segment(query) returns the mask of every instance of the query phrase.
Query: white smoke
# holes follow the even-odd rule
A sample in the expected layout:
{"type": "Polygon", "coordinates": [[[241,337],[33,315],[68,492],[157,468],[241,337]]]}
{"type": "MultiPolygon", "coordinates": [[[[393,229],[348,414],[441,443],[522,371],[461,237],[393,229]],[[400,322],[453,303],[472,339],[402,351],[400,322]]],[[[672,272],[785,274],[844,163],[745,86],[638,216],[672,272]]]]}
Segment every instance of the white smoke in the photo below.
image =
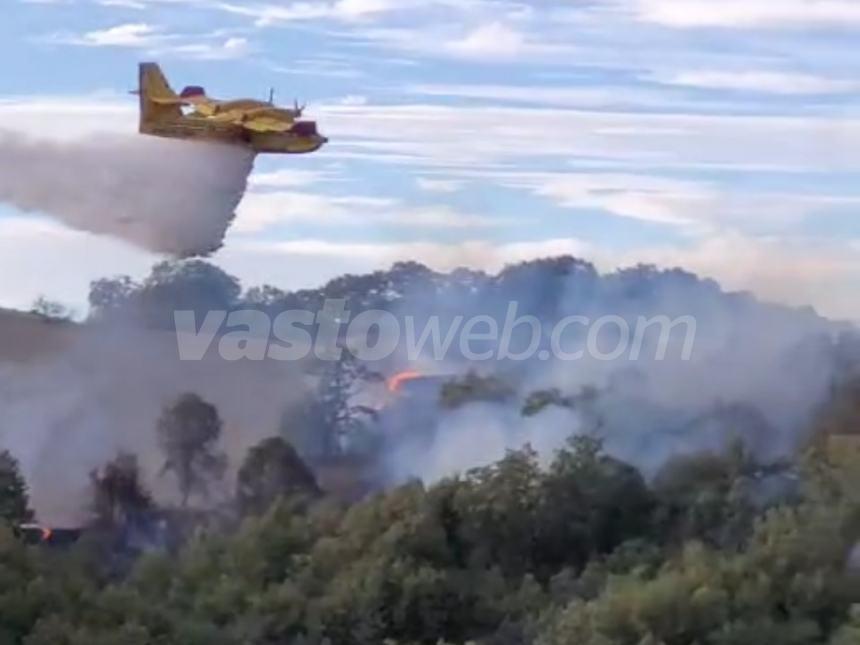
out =
{"type": "Polygon", "coordinates": [[[536,417],[524,417],[518,407],[480,402],[471,404],[457,410],[441,412],[437,423],[428,437],[414,437],[409,435],[386,456],[386,477],[396,482],[418,478],[429,483],[435,483],[447,477],[465,473],[472,469],[488,466],[504,458],[508,452],[528,446],[536,452],[542,465],[547,465],[569,437],[580,432],[583,426],[582,419],[575,411],[553,407],[536,417]]]}
{"type": "Polygon", "coordinates": [[[112,135],[95,135],[89,140],[56,142],[34,139],[17,133],[0,131],[0,200],[26,212],[38,212],[55,217],[71,227],[96,234],[113,236],[148,250],[177,257],[207,255],[219,249],[245,191],[254,160],[254,153],[240,147],[213,143],[112,135]]]}

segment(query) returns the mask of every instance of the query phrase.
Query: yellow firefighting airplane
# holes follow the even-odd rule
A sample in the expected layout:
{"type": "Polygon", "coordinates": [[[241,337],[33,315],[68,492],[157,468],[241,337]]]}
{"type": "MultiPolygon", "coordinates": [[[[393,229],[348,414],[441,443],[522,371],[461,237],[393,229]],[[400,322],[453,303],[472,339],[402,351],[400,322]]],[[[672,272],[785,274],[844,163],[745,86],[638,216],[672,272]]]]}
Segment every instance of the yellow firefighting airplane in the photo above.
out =
{"type": "Polygon", "coordinates": [[[329,140],[318,134],[316,122],[300,120],[305,109],[297,104],[291,109],[276,107],[271,99],[267,102],[249,99],[218,101],[207,96],[203,88],[195,86],[187,87],[178,95],[172,90],[159,66],[154,63],[141,63],[139,73],[139,90],[134,93],[140,95],[140,134],[170,138],[207,140],[247,146],[257,153],[292,154],[310,153],[318,150],[329,140]]]}

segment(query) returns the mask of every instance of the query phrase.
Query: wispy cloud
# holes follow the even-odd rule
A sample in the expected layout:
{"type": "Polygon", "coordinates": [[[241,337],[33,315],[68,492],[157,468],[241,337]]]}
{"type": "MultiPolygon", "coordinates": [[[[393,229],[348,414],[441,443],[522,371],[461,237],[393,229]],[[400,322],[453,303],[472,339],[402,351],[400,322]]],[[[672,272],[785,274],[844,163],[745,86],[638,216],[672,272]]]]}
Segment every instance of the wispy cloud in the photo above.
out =
{"type": "Polygon", "coordinates": [[[221,60],[245,57],[253,51],[253,45],[247,38],[227,33],[221,30],[200,34],[189,34],[169,33],[163,27],[145,23],[124,23],[113,27],[76,34],[65,32],[54,33],[44,38],[45,41],[55,44],[91,47],[120,48],[130,48],[143,50],[154,56],[198,59],[203,60],[221,60]]]}
{"type": "Polygon", "coordinates": [[[318,110],[340,149],[381,155],[398,155],[399,162],[414,159],[414,163],[476,169],[499,163],[526,164],[537,159],[586,159],[623,164],[637,163],[646,167],[687,167],[718,166],[746,169],[764,168],[791,171],[860,171],[860,118],[768,115],[747,116],[674,114],[480,106],[448,106],[417,104],[396,106],[371,104],[364,106],[325,105],[318,110]]]}
{"type": "Polygon", "coordinates": [[[813,26],[845,27],[849,25],[860,26],[860,4],[853,0],[640,0],[634,0],[636,13],[641,20],[679,28],[710,27],[739,28],[807,28],[813,26]]]}
{"type": "Polygon", "coordinates": [[[153,48],[152,53],[157,56],[165,56],[183,58],[190,58],[202,60],[222,60],[242,58],[253,52],[253,45],[245,37],[229,37],[223,40],[207,39],[196,42],[182,43],[176,42],[153,48]]]}
{"type": "Polygon", "coordinates": [[[770,93],[788,95],[813,95],[844,94],[860,92],[860,81],[852,79],[842,79],[791,72],[751,71],[692,70],[650,76],[654,80],[661,83],[690,87],[758,93],[770,93]]]}
{"type": "Polygon", "coordinates": [[[707,79],[684,79],[676,75],[657,76],[648,76],[649,85],[635,84],[565,85],[552,84],[534,85],[489,85],[485,84],[453,85],[438,84],[409,85],[404,89],[409,93],[427,97],[441,97],[457,99],[474,99],[496,106],[502,103],[587,109],[635,110],[644,111],[720,113],[726,112],[757,111],[763,109],[757,103],[740,100],[710,98],[704,99],[689,92],[677,91],[668,85],[681,85],[682,80],[687,80],[686,87],[702,87],[693,85],[692,80],[702,82],[707,79]],[[653,87],[656,80],[667,87],[653,87]]]}
{"type": "Polygon", "coordinates": [[[490,228],[505,224],[504,219],[460,213],[446,205],[432,206],[421,206],[405,203],[399,199],[361,196],[333,196],[328,194],[280,190],[275,192],[252,192],[246,195],[239,209],[235,229],[239,233],[259,233],[275,227],[299,223],[312,224],[319,227],[354,227],[358,229],[374,226],[390,226],[409,229],[451,229],[490,228]]]}
{"type": "Polygon", "coordinates": [[[422,190],[427,192],[442,193],[454,193],[463,189],[467,183],[462,180],[452,179],[446,179],[423,177],[419,177],[416,181],[417,186],[422,190]]]}
{"type": "Polygon", "coordinates": [[[354,266],[357,262],[365,272],[388,267],[393,262],[405,260],[418,261],[439,270],[452,270],[463,267],[469,267],[497,271],[508,264],[551,255],[567,254],[586,256],[591,250],[590,244],[575,238],[561,238],[527,242],[499,243],[478,239],[449,244],[427,241],[396,243],[384,243],[334,242],[321,239],[303,239],[281,242],[241,241],[218,255],[230,266],[243,273],[243,267],[252,264],[255,256],[262,256],[268,261],[292,257],[308,261],[323,262],[332,267],[331,277],[335,277],[346,261],[354,266]]]}
{"type": "Polygon", "coordinates": [[[520,55],[537,46],[528,41],[524,34],[498,21],[480,26],[459,39],[450,41],[446,45],[451,52],[465,56],[484,57],[493,57],[497,56],[512,57],[520,55]]]}
{"type": "Polygon", "coordinates": [[[144,1],[138,0],[98,0],[98,5],[105,7],[110,7],[127,9],[144,10],[147,6],[144,1]]]}
{"type": "Polygon", "coordinates": [[[140,48],[154,46],[166,37],[160,28],[146,23],[127,23],[100,30],[87,32],[80,36],[68,36],[58,35],[54,38],[54,42],[97,47],[127,47],[140,48]]]}
{"type": "Polygon", "coordinates": [[[417,54],[424,57],[476,61],[487,63],[538,62],[555,65],[567,65],[578,49],[568,42],[543,38],[542,34],[520,29],[516,25],[493,19],[473,24],[465,18],[460,22],[430,22],[426,25],[406,27],[398,26],[372,26],[355,30],[349,35],[370,45],[394,50],[408,54],[417,54]]]}
{"type": "Polygon", "coordinates": [[[326,171],[316,171],[301,169],[289,168],[254,174],[249,178],[249,187],[257,189],[305,188],[309,186],[334,179],[334,174],[326,171]]]}
{"type": "Polygon", "coordinates": [[[345,21],[360,21],[369,17],[394,11],[409,6],[409,0],[317,0],[315,1],[300,1],[279,3],[246,3],[222,2],[214,3],[216,7],[227,12],[251,18],[257,26],[263,27],[292,22],[327,19],[345,21]]]}
{"type": "Polygon", "coordinates": [[[592,172],[570,173],[488,173],[503,185],[530,190],[537,196],[549,199],[565,208],[580,210],[598,210],[622,217],[679,227],[691,234],[709,236],[724,230],[786,230],[812,213],[829,210],[851,215],[860,205],[860,195],[836,195],[818,194],[795,190],[777,191],[760,189],[732,190],[714,179],[681,179],[659,175],[592,172]]]}

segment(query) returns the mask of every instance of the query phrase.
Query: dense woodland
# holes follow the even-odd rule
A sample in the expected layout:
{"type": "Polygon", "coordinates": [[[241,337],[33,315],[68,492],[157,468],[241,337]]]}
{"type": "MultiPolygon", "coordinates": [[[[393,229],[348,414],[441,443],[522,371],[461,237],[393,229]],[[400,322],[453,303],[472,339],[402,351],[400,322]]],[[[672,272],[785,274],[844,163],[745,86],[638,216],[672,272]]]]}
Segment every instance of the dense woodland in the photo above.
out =
{"type": "Polygon", "coordinates": [[[738,445],[723,455],[706,454],[670,461],[651,483],[634,468],[604,454],[598,441],[576,437],[543,469],[529,449],[513,452],[500,462],[427,487],[415,482],[348,505],[319,489],[313,473],[284,439],[272,438],[250,451],[237,479],[232,501],[204,510],[186,500],[206,497],[206,482],[220,476],[217,410],[191,394],[164,411],[159,427],[166,471],[182,493],[182,506],[159,509],[142,485],[133,455],[122,455],[92,476],[92,520],[75,546],[27,545],[16,534],[15,527],[30,519],[25,484],[9,454],[0,459],[0,512],[8,525],[0,533],[0,640],[5,643],[56,644],[435,643],[644,644],[858,643],[860,638],[860,572],[856,554],[860,533],[860,459],[843,451],[831,451],[825,434],[854,432],[860,421],[860,388],[856,385],[839,390],[817,420],[820,433],[794,461],[763,466],[738,445]],[[763,502],[758,492],[767,479],[784,482],[784,490],[763,502]]]}
{"type": "MultiPolygon", "coordinates": [[[[349,451],[350,444],[335,440],[374,420],[340,391],[371,375],[350,364],[337,364],[321,376],[304,415],[294,415],[269,439],[249,451],[225,500],[211,496],[212,483],[225,481],[225,458],[218,445],[223,426],[217,407],[193,393],[178,394],[152,429],[164,458],[161,474],[177,490],[176,504],[159,505],[147,489],[135,455],[123,454],[91,474],[90,518],[75,545],[27,544],[17,528],[32,520],[26,485],[11,454],[0,456],[0,513],[6,525],[0,532],[0,642],[33,645],[322,645],[441,644],[536,645],[847,645],[860,643],[860,365],[853,336],[844,334],[829,348],[837,366],[828,397],[808,422],[803,443],[787,458],[765,461],[740,440],[725,449],[669,459],[652,477],[609,455],[597,435],[579,432],[546,464],[526,445],[494,464],[428,485],[416,482],[378,490],[351,502],[326,490],[314,466],[319,454],[300,444],[295,424],[315,423],[333,433],[322,452],[349,451]]],[[[576,274],[582,299],[601,289],[625,296],[719,288],[682,273],[659,274],[647,268],[603,282],[582,262],[566,260],[519,266],[500,276],[471,275],[452,279],[412,266],[325,287],[327,292],[391,303],[418,289],[465,289],[490,301],[500,285],[529,292],[537,309],[556,310],[570,297],[571,282],[538,292],[532,280],[576,274]]],[[[267,288],[244,293],[221,272],[198,262],[182,268],[182,281],[166,264],[143,286],[121,278],[93,285],[93,319],[137,318],[160,326],[169,307],[196,296],[198,305],[282,307],[284,299],[318,299],[321,293],[285,294],[267,288]],[[197,277],[211,289],[182,290],[197,277]]],[[[438,405],[449,408],[508,397],[506,377],[465,376],[442,387],[438,405]]],[[[582,408],[601,393],[591,389],[574,392],[550,389],[528,393],[521,402],[523,417],[538,417],[548,407],[582,408]]],[[[731,296],[732,307],[757,308],[746,296],[731,296]]]]}

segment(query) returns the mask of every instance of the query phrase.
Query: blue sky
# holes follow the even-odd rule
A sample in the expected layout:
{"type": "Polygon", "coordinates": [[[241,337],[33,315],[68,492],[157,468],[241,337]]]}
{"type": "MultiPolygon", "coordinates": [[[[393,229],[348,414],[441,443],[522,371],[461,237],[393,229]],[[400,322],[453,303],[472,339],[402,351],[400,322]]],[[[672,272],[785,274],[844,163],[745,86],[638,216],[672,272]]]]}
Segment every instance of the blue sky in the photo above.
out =
{"type": "MultiPolygon", "coordinates": [[[[812,305],[832,317],[860,319],[860,87],[860,2],[854,0],[583,0],[578,1],[418,0],[5,0],[0,31],[0,127],[65,137],[103,130],[135,132],[133,88],[138,60],[158,59],[175,85],[203,84],[213,96],[266,96],[273,86],[284,103],[299,98],[333,142],[317,155],[261,159],[226,246],[213,260],[251,285],[266,282],[286,288],[311,286],[345,271],[369,271],[399,259],[416,259],[444,269],[464,264],[489,269],[526,258],[565,252],[592,259],[603,271],[642,262],[685,267],[771,300],[812,305]]],[[[120,273],[141,276],[158,257],[0,206],[0,306],[25,307],[40,293],[81,308],[90,279],[120,273]]]]}

